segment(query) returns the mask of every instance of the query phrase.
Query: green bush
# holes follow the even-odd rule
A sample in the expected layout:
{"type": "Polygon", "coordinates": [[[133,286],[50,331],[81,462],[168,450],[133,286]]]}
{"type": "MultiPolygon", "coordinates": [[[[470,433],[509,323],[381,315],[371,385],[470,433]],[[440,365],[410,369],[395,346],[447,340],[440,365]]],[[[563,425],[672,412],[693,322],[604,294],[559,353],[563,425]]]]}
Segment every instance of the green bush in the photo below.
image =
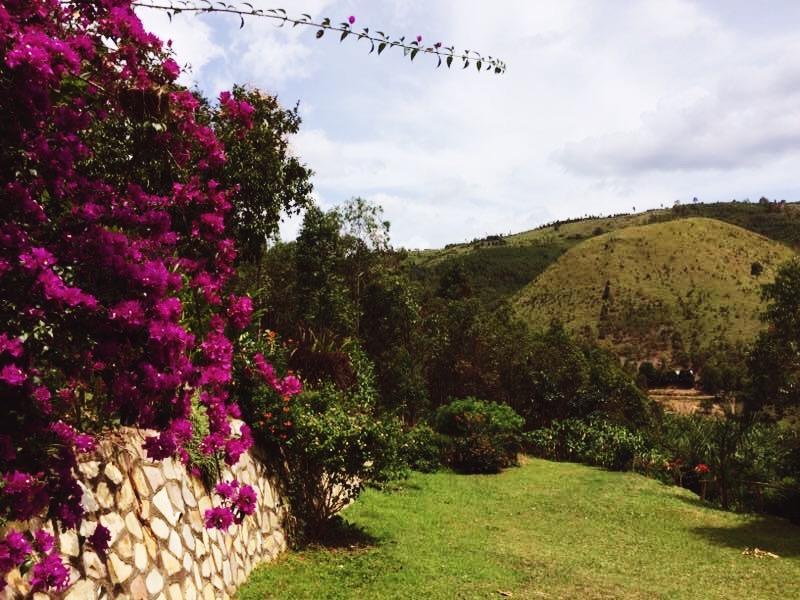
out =
{"type": "Polygon", "coordinates": [[[296,542],[317,539],[323,535],[330,519],[357,497],[366,485],[380,485],[404,476],[404,464],[400,454],[402,430],[399,420],[379,418],[348,395],[327,384],[317,390],[305,392],[292,403],[290,414],[293,421],[293,432],[282,448],[287,492],[294,522],[293,530],[296,542]]]}
{"type": "Polygon", "coordinates": [[[795,523],[800,523],[800,481],[795,477],[785,477],[779,481],[765,488],[763,493],[762,508],[765,512],[789,519],[795,523]]]}
{"type": "Polygon", "coordinates": [[[406,464],[413,470],[424,472],[435,472],[442,466],[443,460],[444,440],[442,436],[434,431],[430,426],[424,423],[419,423],[405,433],[401,450],[401,454],[406,464]]]}
{"type": "Polygon", "coordinates": [[[495,473],[505,467],[517,464],[517,453],[521,450],[523,419],[509,406],[493,402],[485,402],[472,397],[468,397],[440,407],[435,415],[435,430],[445,437],[445,455],[448,464],[457,471],[468,473],[495,473]]]}
{"type": "Polygon", "coordinates": [[[555,460],[574,461],[602,467],[613,470],[629,470],[638,465],[653,468],[659,459],[651,454],[651,447],[644,435],[627,427],[599,419],[580,420],[576,419],[566,419],[561,421],[555,421],[548,427],[529,432],[526,436],[526,444],[528,451],[539,457],[555,460]]]}
{"type": "MultiPolygon", "coordinates": [[[[289,505],[291,518],[287,525],[294,545],[323,538],[335,515],[358,496],[366,485],[379,485],[405,476],[406,468],[401,455],[402,427],[398,419],[381,415],[376,409],[376,391],[373,364],[355,342],[344,342],[336,349],[343,354],[353,375],[351,384],[343,388],[330,381],[323,381],[294,397],[283,396],[257,376],[247,364],[238,365],[235,392],[241,402],[244,420],[252,426],[253,433],[289,505]]],[[[271,335],[265,340],[252,341],[249,350],[263,352],[268,362],[282,369],[287,362],[287,352],[276,336],[271,335]]]]}

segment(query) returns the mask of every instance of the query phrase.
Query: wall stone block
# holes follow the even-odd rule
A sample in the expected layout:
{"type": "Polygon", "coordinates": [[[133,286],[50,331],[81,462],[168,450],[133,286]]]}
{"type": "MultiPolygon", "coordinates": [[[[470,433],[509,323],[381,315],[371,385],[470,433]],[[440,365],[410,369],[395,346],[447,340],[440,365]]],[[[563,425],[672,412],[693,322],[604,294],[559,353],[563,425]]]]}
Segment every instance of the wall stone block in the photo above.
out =
{"type": "MultiPolygon", "coordinates": [[[[6,578],[8,586],[0,600],[15,600],[23,598],[65,600],[217,600],[231,598],[257,565],[274,559],[287,548],[282,526],[285,510],[266,465],[252,452],[244,454],[235,468],[223,474],[224,479],[234,478],[255,488],[259,495],[255,514],[226,532],[205,529],[203,513],[218,504],[218,498],[178,462],[171,459],[158,463],[148,460],[141,447],[144,437],[150,433],[125,427],[100,442],[97,451],[79,464],[79,477],[83,492],[82,503],[87,514],[80,531],[55,532],[59,551],[71,572],[70,586],[63,594],[31,594],[28,578],[13,570],[6,578]],[[112,533],[107,556],[100,556],[84,543],[99,521],[112,533]]],[[[52,525],[36,520],[14,527],[32,529],[43,527],[53,532],[52,525]]]]}

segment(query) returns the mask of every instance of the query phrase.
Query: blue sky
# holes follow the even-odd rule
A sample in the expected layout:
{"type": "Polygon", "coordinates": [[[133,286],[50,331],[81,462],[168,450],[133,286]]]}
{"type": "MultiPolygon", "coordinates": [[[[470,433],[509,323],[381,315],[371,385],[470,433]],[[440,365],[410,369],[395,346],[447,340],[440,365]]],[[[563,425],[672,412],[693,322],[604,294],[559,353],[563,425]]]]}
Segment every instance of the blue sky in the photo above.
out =
{"type": "MultiPolygon", "coordinates": [[[[521,0],[511,1],[429,0],[367,1],[297,0],[283,3],[249,0],[262,8],[281,7],[294,14],[305,12],[339,21],[354,14],[358,25],[476,50],[503,58],[509,66],[505,75],[435,69],[435,63],[421,56],[412,64],[398,51],[369,56],[365,46],[327,36],[317,41],[309,28],[279,29],[267,20],[249,19],[242,30],[236,17],[177,15],[171,24],[162,13],[139,9],[146,26],[165,39],[172,39],[179,63],[193,66],[182,78],[212,96],[238,82],[278,95],[286,106],[300,102],[303,126],[291,147],[315,172],[314,181],[319,204],[329,208],[355,195],[381,203],[390,222],[395,246],[433,247],[489,234],[521,231],[553,219],[645,209],[698,197],[704,201],[766,197],[800,199],[800,5],[798,1],[690,0],[521,0]]],[[[282,227],[287,239],[298,229],[296,220],[282,227]]]]}

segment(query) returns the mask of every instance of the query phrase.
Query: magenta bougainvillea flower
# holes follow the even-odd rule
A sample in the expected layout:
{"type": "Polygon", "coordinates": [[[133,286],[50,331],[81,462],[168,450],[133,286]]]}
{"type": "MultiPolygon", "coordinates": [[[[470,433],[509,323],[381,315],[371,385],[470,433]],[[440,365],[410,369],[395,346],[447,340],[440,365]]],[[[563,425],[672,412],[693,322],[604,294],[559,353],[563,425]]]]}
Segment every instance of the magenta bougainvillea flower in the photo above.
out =
{"type": "MultiPolygon", "coordinates": [[[[0,147],[0,323],[0,392],[8,418],[0,422],[0,514],[10,521],[39,517],[55,521],[59,528],[77,528],[85,517],[77,476],[77,455],[94,450],[96,441],[75,417],[81,399],[89,397],[111,421],[156,430],[144,443],[150,457],[190,460],[185,447],[193,435],[189,418],[195,397],[209,415],[209,431],[201,446],[232,464],[252,444],[249,431],[233,432],[229,420],[240,413],[229,391],[234,349],[231,340],[253,318],[250,299],[230,294],[237,249],[229,234],[230,193],[214,177],[226,159],[225,150],[191,91],[172,86],[181,69],[161,40],[144,29],[129,0],[30,0],[0,4],[0,110],[11,127],[4,127],[0,147]],[[109,122],[159,125],[147,142],[147,157],[162,157],[167,168],[157,184],[132,162],[113,176],[98,129],[109,122]]],[[[9,570],[31,559],[31,584],[35,591],[64,588],[69,573],[42,536],[28,539],[10,530],[0,541],[0,583],[9,570]]],[[[243,134],[253,126],[253,106],[224,93],[219,96],[219,116],[243,134]]],[[[99,551],[108,544],[107,531],[99,525],[89,542],[99,551]]]]}
{"type": "Polygon", "coordinates": [[[33,566],[30,583],[33,591],[53,590],[58,591],[63,591],[67,586],[69,582],[69,570],[56,553],[52,553],[45,556],[33,566]]]}
{"type": "Polygon", "coordinates": [[[108,549],[111,536],[109,530],[98,522],[93,532],[87,539],[91,546],[100,555],[104,557],[108,549]]]}
{"type": "Polygon", "coordinates": [[[226,532],[233,523],[234,519],[231,509],[226,507],[214,507],[216,508],[208,509],[205,513],[205,524],[207,528],[215,528],[226,532]]]}

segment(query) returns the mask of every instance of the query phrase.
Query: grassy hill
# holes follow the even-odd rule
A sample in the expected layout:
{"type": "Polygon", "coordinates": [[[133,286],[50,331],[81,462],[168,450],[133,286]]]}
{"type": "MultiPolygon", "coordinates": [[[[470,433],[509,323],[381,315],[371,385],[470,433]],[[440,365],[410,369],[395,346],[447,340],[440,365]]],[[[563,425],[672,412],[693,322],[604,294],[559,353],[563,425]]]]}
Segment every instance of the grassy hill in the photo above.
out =
{"type": "Polygon", "coordinates": [[[419,280],[435,280],[446,269],[459,265],[471,279],[476,294],[491,304],[511,297],[541,273],[565,252],[591,238],[632,227],[699,217],[711,218],[735,225],[782,243],[795,250],[800,250],[800,203],[766,204],[735,202],[700,203],[646,211],[641,213],[578,219],[557,222],[508,236],[493,236],[468,243],[447,245],[444,249],[417,250],[409,253],[409,264],[419,280]]]}
{"type": "Polygon", "coordinates": [[[554,319],[562,322],[572,331],[596,337],[627,358],[642,359],[671,354],[698,344],[702,347],[716,339],[735,341],[753,339],[760,327],[760,286],[774,277],[775,268],[795,254],[788,247],[736,226],[708,218],[681,218],[675,220],[622,228],[593,237],[571,247],[534,280],[516,294],[514,303],[520,315],[534,326],[545,327],[554,319]],[[759,275],[750,274],[755,262],[764,268],[759,275]]]}
{"type": "Polygon", "coordinates": [[[338,540],[338,546],[287,554],[278,564],[259,567],[238,594],[238,599],[373,599],[584,598],[637,598],[779,599],[800,597],[800,529],[783,520],[730,513],[711,509],[685,488],[669,487],[635,474],[613,473],[575,464],[530,460],[520,468],[489,476],[466,476],[450,473],[416,474],[397,492],[387,494],[369,490],[343,514],[353,529],[338,540]],[[776,554],[781,558],[756,558],[742,553],[753,546],[776,554]]]}

